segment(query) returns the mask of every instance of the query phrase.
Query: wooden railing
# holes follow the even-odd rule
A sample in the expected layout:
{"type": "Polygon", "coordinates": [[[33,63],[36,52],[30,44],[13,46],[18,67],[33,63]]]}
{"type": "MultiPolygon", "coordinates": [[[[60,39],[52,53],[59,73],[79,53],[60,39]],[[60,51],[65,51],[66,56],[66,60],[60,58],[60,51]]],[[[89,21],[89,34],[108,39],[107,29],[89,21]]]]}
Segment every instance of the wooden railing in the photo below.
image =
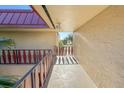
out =
{"type": "Polygon", "coordinates": [[[46,81],[47,81],[47,78],[52,66],[54,61],[55,55],[54,56],[52,50],[49,50],[47,54],[46,52],[46,54],[40,62],[39,62],[28,72],[19,80],[18,80],[14,86],[12,87],[15,88],[19,88],[17,87],[24,88],[37,88],[46,87],[44,86],[46,81]]]}
{"type": "Polygon", "coordinates": [[[18,49],[14,50],[1,50],[0,53],[1,53],[0,58],[0,64],[35,64],[41,60],[46,54],[50,49],[18,49]]]}
{"type": "Polygon", "coordinates": [[[55,52],[56,50],[56,54],[60,56],[73,55],[73,46],[69,45],[62,47],[56,47],[55,52]]]}

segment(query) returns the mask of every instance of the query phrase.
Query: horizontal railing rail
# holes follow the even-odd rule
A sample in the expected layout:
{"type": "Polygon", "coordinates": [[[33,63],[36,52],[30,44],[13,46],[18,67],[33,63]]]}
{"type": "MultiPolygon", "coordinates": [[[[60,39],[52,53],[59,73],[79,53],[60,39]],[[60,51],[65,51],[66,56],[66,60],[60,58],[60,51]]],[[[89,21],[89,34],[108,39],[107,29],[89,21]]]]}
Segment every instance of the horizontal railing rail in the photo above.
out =
{"type": "Polygon", "coordinates": [[[34,68],[30,69],[31,70],[27,72],[21,79],[17,81],[15,85],[14,84],[13,88],[20,88],[18,87],[23,88],[38,88],[45,87],[45,85],[44,87],[45,83],[47,80],[48,75],[52,66],[54,61],[55,55],[54,56],[52,50],[49,50],[47,54],[43,57],[43,59],[34,66],[32,67],[34,68]]]}
{"type": "Polygon", "coordinates": [[[0,58],[0,64],[35,64],[41,60],[46,54],[50,49],[15,49],[11,50],[0,50],[0,55],[1,53],[0,58]]]}

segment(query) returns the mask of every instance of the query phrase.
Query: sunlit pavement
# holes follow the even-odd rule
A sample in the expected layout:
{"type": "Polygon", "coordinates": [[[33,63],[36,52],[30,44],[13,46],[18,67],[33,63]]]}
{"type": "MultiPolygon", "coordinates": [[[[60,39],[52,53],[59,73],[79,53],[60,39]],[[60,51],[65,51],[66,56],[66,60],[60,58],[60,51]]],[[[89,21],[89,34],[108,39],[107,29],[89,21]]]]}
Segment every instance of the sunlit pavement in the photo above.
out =
{"type": "Polygon", "coordinates": [[[50,79],[48,84],[48,88],[92,88],[96,87],[96,86],[84,70],[80,65],[81,64],[69,64],[63,65],[59,64],[61,65],[54,65],[54,66],[50,79]]]}

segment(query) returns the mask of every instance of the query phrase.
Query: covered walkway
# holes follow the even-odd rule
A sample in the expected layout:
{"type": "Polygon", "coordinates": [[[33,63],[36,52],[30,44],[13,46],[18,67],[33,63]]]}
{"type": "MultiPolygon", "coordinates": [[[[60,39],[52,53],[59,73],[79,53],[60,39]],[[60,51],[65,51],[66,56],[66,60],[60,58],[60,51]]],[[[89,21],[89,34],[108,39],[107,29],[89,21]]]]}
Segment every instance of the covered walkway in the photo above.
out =
{"type": "Polygon", "coordinates": [[[108,88],[112,87],[117,88],[124,87],[124,26],[124,6],[104,5],[86,5],[88,6],[82,5],[78,6],[68,5],[34,5],[28,6],[30,5],[24,5],[25,7],[29,7],[29,9],[19,9],[12,5],[12,6],[16,8],[12,9],[11,8],[5,9],[6,8],[1,9],[4,6],[0,6],[0,69],[0,75],[7,74],[17,76],[19,75],[22,78],[18,80],[10,87],[17,88],[21,87],[24,88],[47,88],[45,87],[52,88],[68,88],[76,87],[74,88],[87,87],[96,87],[100,88],[104,87],[108,88]],[[70,40],[68,40],[67,44],[62,43],[59,33],[61,32],[72,32],[73,34],[71,38],[72,42],[70,44],[70,40]],[[24,66],[24,69],[19,66],[24,66]],[[78,60],[77,62],[76,57],[78,60]]]}
{"type": "Polygon", "coordinates": [[[74,57],[70,56],[57,56],[56,63],[53,68],[53,70],[48,84],[48,88],[82,88],[80,87],[87,88],[96,87],[92,80],[90,78],[84,70],[80,65],[80,64],[75,63],[76,61],[70,59],[74,57]],[[71,64],[61,64],[62,63],[68,63],[68,62],[71,64]],[[66,59],[67,57],[68,61],[66,60],[62,60],[65,59],[66,59]],[[57,63],[61,63],[59,64],[57,63]]]}

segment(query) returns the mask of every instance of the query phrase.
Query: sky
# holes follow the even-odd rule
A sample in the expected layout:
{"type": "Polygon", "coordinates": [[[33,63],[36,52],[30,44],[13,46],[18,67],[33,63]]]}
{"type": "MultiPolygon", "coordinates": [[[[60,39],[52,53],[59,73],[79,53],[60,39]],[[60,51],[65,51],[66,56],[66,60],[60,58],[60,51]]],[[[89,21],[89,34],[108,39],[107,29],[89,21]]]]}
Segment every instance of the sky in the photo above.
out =
{"type": "Polygon", "coordinates": [[[73,32],[59,32],[60,38],[62,40],[70,34],[73,34],[73,32]]]}
{"type": "Polygon", "coordinates": [[[0,9],[17,9],[15,10],[19,9],[30,10],[31,10],[31,7],[28,5],[0,5],[0,9]]]}

